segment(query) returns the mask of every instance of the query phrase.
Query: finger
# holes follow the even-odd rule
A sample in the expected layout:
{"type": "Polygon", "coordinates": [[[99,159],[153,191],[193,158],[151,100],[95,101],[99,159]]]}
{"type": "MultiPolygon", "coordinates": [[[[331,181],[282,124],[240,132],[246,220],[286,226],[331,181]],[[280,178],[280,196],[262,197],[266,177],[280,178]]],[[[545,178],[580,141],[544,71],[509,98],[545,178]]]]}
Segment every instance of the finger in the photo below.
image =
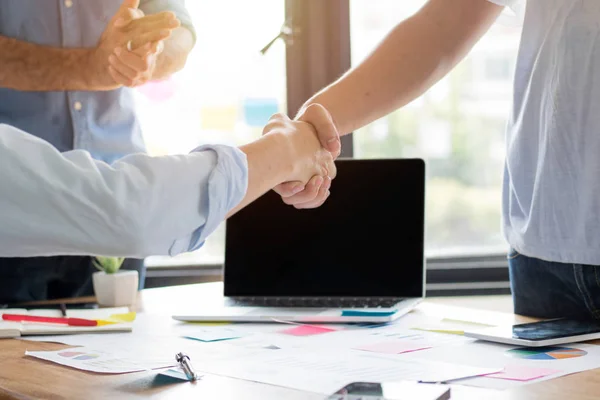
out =
{"type": "Polygon", "coordinates": [[[314,176],[309,182],[304,190],[290,197],[281,198],[285,204],[292,205],[296,205],[313,201],[318,195],[320,189],[324,182],[324,178],[320,176],[314,176]]]}
{"type": "Polygon", "coordinates": [[[126,32],[142,31],[147,32],[152,30],[167,29],[173,29],[180,26],[180,22],[172,12],[161,12],[161,13],[149,15],[142,18],[134,19],[121,28],[126,32]]]}
{"type": "Polygon", "coordinates": [[[341,154],[341,142],[339,133],[331,115],[321,104],[312,104],[305,108],[297,118],[297,120],[312,124],[318,134],[322,146],[330,152],[331,152],[335,159],[341,154]]]}
{"type": "Polygon", "coordinates": [[[169,38],[171,34],[171,30],[161,30],[159,31],[151,32],[135,36],[131,41],[131,47],[132,51],[135,51],[149,43],[161,41],[169,38]]]}
{"type": "Polygon", "coordinates": [[[326,200],[330,194],[331,182],[332,182],[330,178],[325,178],[324,182],[321,186],[317,194],[313,200],[293,206],[298,209],[310,209],[320,207],[326,200]]]}
{"type": "Polygon", "coordinates": [[[125,77],[133,81],[135,81],[139,78],[141,74],[136,71],[126,64],[114,54],[109,55],[109,63],[114,69],[125,77]]]}
{"type": "Polygon", "coordinates": [[[276,193],[283,197],[290,197],[304,190],[306,186],[302,182],[296,181],[291,182],[286,182],[277,186],[273,189],[276,193]]]}
{"type": "Polygon", "coordinates": [[[329,178],[334,179],[337,175],[337,167],[333,159],[332,161],[327,164],[328,176],[329,178]]]}
{"type": "MultiPolygon", "coordinates": [[[[133,70],[139,73],[147,72],[150,68],[150,56],[141,56],[136,53],[127,51],[122,48],[116,48],[114,52],[118,60],[133,70]]],[[[147,45],[149,49],[151,45],[147,45]]],[[[144,47],[140,48],[144,50],[144,47]]]]}
{"type": "Polygon", "coordinates": [[[114,22],[114,27],[121,28],[128,25],[132,21],[136,19],[144,18],[144,13],[142,10],[130,8],[122,12],[114,22]]]}
{"type": "Polygon", "coordinates": [[[109,73],[116,83],[128,87],[134,87],[136,83],[132,80],[126,77],[119,72],[113,67],[109,65],[108,69],[109,73]]]}

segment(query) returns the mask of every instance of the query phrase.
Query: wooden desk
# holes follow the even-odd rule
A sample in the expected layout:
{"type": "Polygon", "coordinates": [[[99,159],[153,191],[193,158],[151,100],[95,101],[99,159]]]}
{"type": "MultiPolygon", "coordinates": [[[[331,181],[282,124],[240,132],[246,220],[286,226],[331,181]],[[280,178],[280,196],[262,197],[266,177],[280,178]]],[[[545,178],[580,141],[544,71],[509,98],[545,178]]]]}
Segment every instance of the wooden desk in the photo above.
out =
{"type": "MultiPolygon", "coordinates": [[[[180,383],[158,386],[154,381],[157,372],[146,372],[118,375],[101,375],[80,371],[25,357],[24,350],[57,350],[68,346],[54,344],[5,339],[0,341],[0,399],[26,399],[35,398],[50,399],[151,398],[168,399],[172,398],[181,399],[189,398],[200,399],[259,399],[322,400],[323,396],[299,391],[219,376],[206,376],[198,383],[180,383]]],[[[600,392],[600,370],[594,370],[523,387],[516,390],[496,392],[482,392],[477,389],[465,388],[456,393],[453,399],[476,400],[484,399],[513,400],[548,399],[552,400],[597,399],[600,392]]],[[[141,293],[137,307],[139,311],[170,315],[175,307],[205,303],[213,293],[221,293],[222,285],[213,283],[146,290],[141,293]]],[[[471,316],[487,302],[488,298],[467,297],[445,299],[439,298],[429,299],[420,308],[421,312],[438,312],[450,317],[471,316]],[[472,309],[463,308],[473,305],[472,309]]],[[[511,310],[510,297],[496,296],[492,305],[495,310],[511,310]]],[[[500,318],[522,321],[522,317],[514,317],[501,314],[485,314],[500,318]]]]}

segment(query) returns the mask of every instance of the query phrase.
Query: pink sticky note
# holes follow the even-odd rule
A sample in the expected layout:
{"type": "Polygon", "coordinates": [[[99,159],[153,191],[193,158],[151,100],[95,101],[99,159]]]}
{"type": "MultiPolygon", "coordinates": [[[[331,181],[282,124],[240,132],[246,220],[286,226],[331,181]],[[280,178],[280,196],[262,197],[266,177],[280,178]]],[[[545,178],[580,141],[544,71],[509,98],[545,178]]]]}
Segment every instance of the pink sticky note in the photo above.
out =
{"type": "Polygon", "coordinates": [[[392,341],[388,342],[382,342],[374,344],[358,347],[355,349],[361,350],[380,353],[391,354],[398,354],[422,350],[428,349],[432,347],[420,343],[408,341],[392,341]]]}
{"type": "Polygon", "coordinates": [[[332,332],[336,331],[336,329],[319,326],[313,325],[298,325],[298,326],[280,331],[282,333],[297,336],[307,336],[326,333],[332,332]]]}
{"type": "Polygon", "coordinates": [[[517,381],[528,381],[540,378],[554,374],[563,371],[544,368],[529,367],[514,365],[507,365],[502,372],[486,375],[486,377],[498,379],[512,380],[517,381]]]}

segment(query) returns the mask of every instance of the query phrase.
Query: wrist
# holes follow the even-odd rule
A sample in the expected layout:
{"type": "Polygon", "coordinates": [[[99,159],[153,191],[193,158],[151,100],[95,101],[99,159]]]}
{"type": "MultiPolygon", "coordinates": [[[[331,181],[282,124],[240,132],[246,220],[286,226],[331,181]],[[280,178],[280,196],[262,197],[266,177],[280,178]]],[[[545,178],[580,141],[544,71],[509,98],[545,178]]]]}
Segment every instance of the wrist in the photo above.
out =
{"type": "Polygon", "coordinates": [[[79,69],[78,73],[82,74],[81,78],[88,90],[100,91],[113,90],[120,87],[111,77],[108,71],[108,55],[104,49],[97,47],[99,48],[85,49],[82,62],[83,68],[79,69]]]}

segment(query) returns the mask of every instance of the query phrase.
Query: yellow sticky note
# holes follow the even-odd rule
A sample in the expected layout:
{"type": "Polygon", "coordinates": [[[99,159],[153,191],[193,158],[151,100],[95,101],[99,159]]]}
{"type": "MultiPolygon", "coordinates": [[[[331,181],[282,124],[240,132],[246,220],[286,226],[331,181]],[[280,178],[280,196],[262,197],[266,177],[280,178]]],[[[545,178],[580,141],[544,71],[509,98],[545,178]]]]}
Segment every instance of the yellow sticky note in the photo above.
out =
{"type": "Polygon", "coordinates": [[[110,320],[117,322],[133,322],[136,318],[136,313],[134,312],[130,312],[128,313],[118,314],[114,314],[109,317],[110,320]]]}

